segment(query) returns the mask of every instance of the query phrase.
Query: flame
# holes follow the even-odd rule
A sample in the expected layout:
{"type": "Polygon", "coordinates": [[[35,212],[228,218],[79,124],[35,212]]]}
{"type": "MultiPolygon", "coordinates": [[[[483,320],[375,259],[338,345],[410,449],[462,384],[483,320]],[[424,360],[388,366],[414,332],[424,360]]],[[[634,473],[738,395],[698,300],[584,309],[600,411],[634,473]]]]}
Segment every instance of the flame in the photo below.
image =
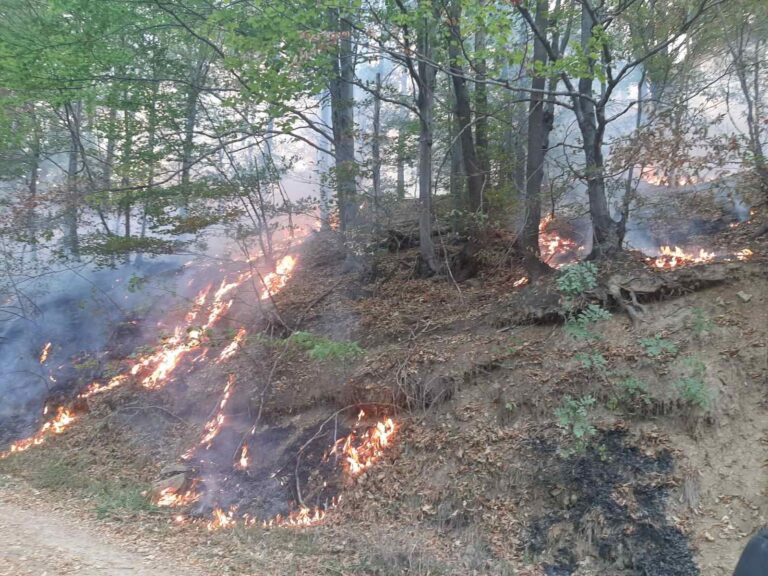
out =
{"type": "Polygon", "coordinates": [[[735,254],[738,260],[743,261],[749,260],[753,255],[753,251],[748,248],[739,251],[735,254]]]}
{"type": "Polygon", "coordinates": [[[583,251],[584,247],[579,245],[573,240],[561,237],[555,232],[548,232],[547,228],[554,219],[553,214],[549,214],[539,222],[539,245],[542,261],[559,268],[567,264],[579,260],[578,253],[583,251]],[[556,262],[550,262],[556,259],[556,262]]]}
{"type": "Polygon", "coordinates": [[[207,523],[207,527],[209,531],[213,531],[213,530],[230,528],[234,526],[236,522],[234,518],[234,510],[231,509],[226,512],[219,508],[213,509],[213,520],[207,523]]]}
{"type": "Polygon", "coordinates": [[[240,457],[238,462],[237,467],[243,470],[247,469],[249,464],[248,447],[245,443],[242,448],[240,457]]]}
{"type": "MultiPolygon", "coordinates": [[[[329,453],[343,458],[343,465],[347,473],[352,477],[358,476],[375,464],[381,458],[388,447],[397,431],[397,427],[391,418],[387,418],[367,430],[359,437],[353,432],[345,438],[339,439],[329,453]]],[[[358,422],[362,419],[365,413],[361,411],[358,422]]]]}
{"type": "Polygon", "coordinates": [[[282,258],[277,264],[274,272],[271,272],[264,276],[263,281],[266,288],[265,292],[262,294],[261,299],[264,300],[279,293],[285,286],[289,280],[292,272],[296,265],[296,260],[293,256],[289,255],[282,258]]]}
{"type": "MultiPolygon", "coordinates": [[[[13,443],[7,451],[0,453],[0,460],[4,459],[12,454],[26,451],[32,447],[43,444],[50,435],[57,435],[63,433],[76,419],[75,415],[67,408],[60,406],[57,410],[55,417],[44,424],[36,434],[28,438],[13,443]]],[[[47,414],[47,406],[43,413],[47,414]]]]}
{"type": "Polygon", "coordinates": [[[201,496],[193,490],[190,490],[184,493],[177,493],[173,488],[169,487],[162,490],[156,502],[157,507],[177,507],[187,505],[196,502],[201,496]]]}
{"type": "Polygon", "coordinates": [[[713,261],[716,256],[714,252],[708,252],[704,249],[700,249],[698,254],[688,253],[676,245],[674,249],[668,246],[662,246],[658,257],[649,259],[653,264],[654,267],[662,269],[673,269],[685,265],[707,263],[713,261]]]}
{"type": "Polygon", "coordinates": [[[210,448],[213,440],[217,437],[224,425],[226,418],[224,411],[232,393],[232,389],[235,382],[235,375],[230,373],[217,409],[215,414],[206,424],[204,428],[204,434],[198,445],[188,450],[182,455],[182,459],[190,459],[198,446],[202,446],[206,449],[210,448]]]}
{"type": "Polygon", "coordinates": [[[333,504],[326,508],[317,507],[309,508],[304,506],[295,511],[291,512],[288,516],[283,516],[279,514],[270,520],[263,522],[264,528],[281,527],[306,527],[315,526],[321,524],[325,518],[329,510],[336,506],[333,504]]]}
{"type": "Polygon", "coordinates": [[[39,364],[44,364],[47,360],[52,346],[52,342],[47,342],[41,352],[39,359],[39,364]]]}
{"type": "Polygon", "coordinates": [[[220,363],[225,361],[233,356],[238,350],[240,345],[244,340],[247,335],[245,328],[240,328],[234,338],[232,342],[226,347],[222,351],[215,363],[220,363]]]}
{"type": "Polygon", "coordinates": [[[528,283],[530,278],[526,277],[521,277],[521,278],[517,280],[513,283],[513,287],[519,287],[524,285],[528,283]]]}

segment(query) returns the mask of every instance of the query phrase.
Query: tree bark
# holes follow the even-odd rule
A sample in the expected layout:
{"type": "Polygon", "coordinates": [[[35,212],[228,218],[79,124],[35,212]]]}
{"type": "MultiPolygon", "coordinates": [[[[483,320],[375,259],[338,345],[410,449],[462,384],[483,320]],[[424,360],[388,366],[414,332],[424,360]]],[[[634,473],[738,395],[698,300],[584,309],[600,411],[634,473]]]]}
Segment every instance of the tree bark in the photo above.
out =
{"type": "MultiPolygon", "coordinates": [[[[487,46],[487,31],[484,18],[482,18],[475,36],[475,52],[478,56],[475,63],[476,79],[475,89],[476,143],[478,164],[483,176],[484,186],[490,181],[490,169],[488,125],[488,90],[486,82],[487,78],[487,64],[485,53],[487,46]]],[[[486,4],[485,0],[480,0],[481,9],[486,4]]]]}
{"type": "Polygon", "coordinates": [[[67,233],[66,238],[66,247],[71,257],[75,260],[80,260],[79,232],[78,228],[79,194],[78,177],[80,162],[80,136],[81,102],[65,104],[65,112],[70,135],[70,146],[67,171],[65,220],[67,233]]]}
{"type": "Polygon", "coordinates": [[[354,57],[352,47],[352,26],[347,17],[340,14],[339,9],[335,8],[330,10],[331,27],[338,32],[337,44],[332,63],[333,75],[330,85],[337,187],[340,227],[343,232],[355,221],[357,212],[356,187],[357,164],[355,159],[354,116],[354,57]]]}
{"type": "Polygon", "coordinates": [[[417,104],[420,130],[419,139],[419,232],[421,261],[426,266],[425,273],[437,273],[440,269],[436,256],[432,236],[432,206],[431,199],[433,172],[432,159],[434,108],[434,95],[437,69],[431,64],[433,53],[433,44],[432,29],[435,19],[425,16],[418,29],[417,52],[422,55],[417,64],[417,80],[418,87],[417,104]]]}
{"type": "Polygon", "coordinates": [[[470,97],[463,69],[460,63],[461,53],[461,30],[460,26],[461,8],[458,0],[453,0],[450,9],[450,29],[449,49],[450,71],[454,86],[455,108],[455,114],[459,124],[460,136],[464,167],[467,179],[469,210],[474,213],[483,210],[483,199],[485,179],[483,170],[478,159],[472,127],[472,114],[470,97]]]}
{"type": "Polygon", "coordinates": [[[380,151],[381,139],[381,100],[378,96],[381,92],[382,87],[381,72],[376,73],[376,95],[374,98],[373,123],[372,147],[371,151],[372,161],[372,178],[373,196],[374,218],[374,224],[378,228],[379,207],[381,194],[381,155],[380,151]]]}
{"type": "MultiPolygon", "coordinates": [[[[544,175],[544,162],[548,139],[546,135],[544,91],[546,87],[546,78],[540,74],[535,74],[532,79],[528,120],[528,147],[526,157],[525,215],[522,230],[518,240],[518,245],[523,254],[524,265],[529,275],[535,278],[548,268],[540,259],[539,232],[541,217],[541,187],[544,175]]],[[[538,0],[536,5],[535,22],[538,29],[546,31],[548,27],[548,0],[538,0]]],[[[534,44],[534,70],[545,66],[548,60],[545,44],[536,36],[534,44]]]]}

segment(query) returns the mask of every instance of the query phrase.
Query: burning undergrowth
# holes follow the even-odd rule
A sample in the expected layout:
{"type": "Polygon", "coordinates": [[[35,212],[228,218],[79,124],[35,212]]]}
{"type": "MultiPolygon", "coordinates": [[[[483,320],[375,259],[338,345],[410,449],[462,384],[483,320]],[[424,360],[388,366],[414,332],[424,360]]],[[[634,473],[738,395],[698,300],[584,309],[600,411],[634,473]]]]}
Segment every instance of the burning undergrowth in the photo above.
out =
{"type": "Polygon", "coordinates": [[[670,523],[665,512],[668,490],[674,485],[672,456],[667,449],[643,450],[631,444],[624,429],[603,431],[590,448],[583,454],[564,460],[557,454],[557,448],[547,441],[533,442],[529,448],[536,456],[543,498],[553,500],[549,510],[530,524],[529,546],[532,552],[546,560],[544,565],[547,574],[564,576],[576,573],[582,560],[592,556],[599,573],[624,574],[642,574],[650,576],[692,576],[698,573],[687,539],[680,528],[670,523]]]}

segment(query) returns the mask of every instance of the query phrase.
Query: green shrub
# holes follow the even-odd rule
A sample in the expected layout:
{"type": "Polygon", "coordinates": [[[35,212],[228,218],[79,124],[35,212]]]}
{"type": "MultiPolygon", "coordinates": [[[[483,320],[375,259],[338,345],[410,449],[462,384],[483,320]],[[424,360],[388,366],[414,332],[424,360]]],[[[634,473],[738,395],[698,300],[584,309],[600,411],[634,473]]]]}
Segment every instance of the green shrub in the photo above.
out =
{"type": "Polygon", "coordinates": [[[712,394],[705,384],[704,379],[706,372],[706,368],[702,361],[695,357],[684,358],[683,363],[687,367],[688,374],[674,382],[673,385],[679,395],[681,400],[690,407],[695,408],[699,408],[705,411],[710,410],[712,403],[712,394]]]}
{"type": "Polygon", "coordinates": [[[576,296],[581,294],[596,287],[598,268],[591,262],[583,262],[563,267],[560,271],[556,284],[559,291],[568,296],[576,296]]]}
{"type": "Polygon", "coordinates": [[[648,356],[654,358],[658,357],[666,353],[673,355],[677,354],[678,350],[677,345],[673,342],[657,335],[653,337],[640,339],[639,342],[648,356]]]}
{"type": "Polygon", "coordinates": [[[590,326],[600,321],[610,319],[612,314],[597,304],[590,304],[583,310],[576,315],[571,314],[565,324],[565,332],[576,340],[598,340],[599,336],[591,332],[590,326]]]}
{"type": "Polygon", "coordinates": [[[294,345],[303,350],[308,354],[310,358],[321,361],[328,360],[349,361],[364,354],[364,350],[355,342],[341,341],[335,341],[307,332],[295,332],[286,340],[289,344],[294,345]]]}
{"type": "Polygon", "coordinates": [[[701,335],[711,332],[714,326],[714,324],[702,308],[696,307],[692,309],[692,318],[691,327],[696,335],[702,336],[701,335]]]}
{"type": "Polygon", "coordinates": [[[634,404],[639,402],[649,406],[651,403],[651,396],[645,383],[636,377],[630,376],[619,381],[617,385],[619,392],[620,400],[634,404]]]}
{"type": "Polygon", "coordinates": [[[584,369],[593,369],[599,371],[604,371],[607,366],[607,361],[603,355],[599,353],[578,353],[574,356],[581,364],[584,369]]]}
{"type": "Polygon", "coordinates": [[[592,411],[596,401],[591,395],[587,395],[575,400],[570,396],[565,397],[561,406],[554,411],[559,425],[567,435],[570,447],[562,452],[566,456],[584,452],[588,445],[591,438],[598,432],[593,424],[592,411]]]}

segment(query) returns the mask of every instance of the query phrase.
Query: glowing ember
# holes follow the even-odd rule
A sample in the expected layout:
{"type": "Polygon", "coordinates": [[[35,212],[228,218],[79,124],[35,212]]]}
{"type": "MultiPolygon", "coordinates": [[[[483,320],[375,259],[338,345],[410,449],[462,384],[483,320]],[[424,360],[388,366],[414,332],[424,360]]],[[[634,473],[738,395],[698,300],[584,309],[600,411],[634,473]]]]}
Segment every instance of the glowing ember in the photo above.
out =
{"type": "MultiPolygon", "coordinates": [[[[34,435],[28,438],[13,443],[7,451],[0,453],[0,459],[4,459],[15,453],[23,452],[34,446],[42,445],[50,435],[58,435],[65,431],[76,418],[74,414],[69,410],[63,406],[58,408],[55,417],[44,424],[40,430],[34,435]]],[[[44,413],[47,413],[47,409],[44,413]]]]}
{"type": "Polygon", "coordinates": [[[738,260],[743,261],[749,260],[753,255],[753,251],[748,248],[746,248],[735,253],[738,260]]]}
{"type": "Polygon", "coordinates": [[[284,257],[277,263],[275,271],[264,276],[263,281],[266,287],[266,291],[262,294],[261,299],[263,300],[275,295],[286,285],[296,264],[296,259],[289,255],[284,257]]]}
{"type": "Polygon", "coordinates": [[[232,357],[237,351],[247,335],[245,328],[239,329],[232,342],[228,346],[223,349],[218,358],[216,362],[219,363],[223,362],[232,357]]]}
{"type": "Polygon", "coordinates": [[[524,285],[528,283],[530,278],[526,277],[521,277],[521,278],[517,280],[513,283],[513,287],[519,287],[524,285]]]}
{"type": "Polygon", "coordinates": [[[44,347],[41,352],[39,359],[40,364],[44,364],[47,360],[52,346],[52,342],[48,342],[44,347]]]}
{"type": "MultiPolygon", "coordinates": [[[[350,476],[355,477],[361,474],[379,460],[389,446],[397,430],[395,423],[390,417],[366,431],[359,437],[354,433],[337,441],[330,453],[344,459],[343,466],[350,476]]],[[[357,421],[365,415],[362,411],[357,421]]]]}
{"type": "Polygon", "coordinates": [[[679,247],[672,248],[668,246],[662,246],[658,257],[649,259],[653,264],[654,267],[662,269],[671,269],[686,265],[706,263],[713,261],[716,257],[715,253],[700,249],[698,254],[691,253],[687,253],[679,247]]]}
{"type": "Polygon", "coordinates": [[[247,469],[249,463],[248,446],[244,444],[242,448],[240,457],[237,464],[237,467],[243,470],[247,469]]]}

